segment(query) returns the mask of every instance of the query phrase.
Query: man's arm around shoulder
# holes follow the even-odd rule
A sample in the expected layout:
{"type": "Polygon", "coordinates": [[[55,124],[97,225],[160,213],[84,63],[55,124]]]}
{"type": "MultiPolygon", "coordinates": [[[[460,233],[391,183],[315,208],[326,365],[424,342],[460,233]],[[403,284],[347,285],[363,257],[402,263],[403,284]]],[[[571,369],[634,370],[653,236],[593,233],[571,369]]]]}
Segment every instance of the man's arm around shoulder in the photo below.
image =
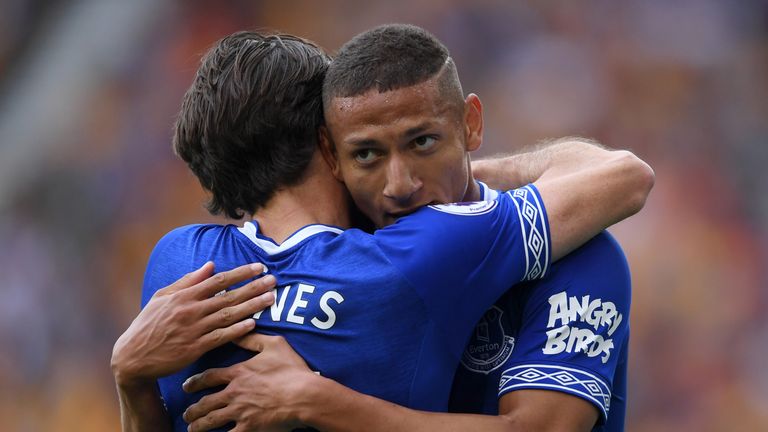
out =
{"type": "Polygon", "coordinates": [[[651,167],[628,150],[609,150],[592,141],[580,138],[563,138],[552,142],[538,150],[502,158],[473,162],[473,171],[477,178],[498,189],[512,189],[531,182],[538,188],[548,214],[554,260],[565,255],[604,229],[640,211],[644,205],[654,183],[655,175],[651,167]]]}

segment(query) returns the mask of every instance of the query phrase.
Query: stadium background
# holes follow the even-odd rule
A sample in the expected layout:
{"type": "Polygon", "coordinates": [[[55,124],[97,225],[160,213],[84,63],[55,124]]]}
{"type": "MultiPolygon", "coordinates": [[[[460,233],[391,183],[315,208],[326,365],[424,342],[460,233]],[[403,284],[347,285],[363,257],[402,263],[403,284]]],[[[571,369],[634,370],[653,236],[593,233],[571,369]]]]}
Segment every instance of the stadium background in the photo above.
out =
{"type": "Polygon", "coordinates": [[[385,22],[409,22],[426,27],[449,45],[467,90],[478,93],[486,105],[486,139],[480,155],[509,151],[543,138],[572,134],[594,137],[611,146],[631,149],[656,168],[656,186],[643,213],[611,229],[625,247],[634,274],[628,426],[629,431],[681,431],[768,430],[768,313],[768,141],[768,1],[752,0],[506,1],[248,1],[90,0],[80,1],[0,0],[0,361],[0,425],[9,431],[118,431],[118,408],[108,364],[113,342],[137,312],[143,268],[152,245],[165,232],[177,225],[214,220],[200,207],[205,197],[183,164],[172,155],[169,142],[171,123],[201,55],[215,40],[238,29],[267,27],[303,35],[332,50],[360,31],[385,22]]]}

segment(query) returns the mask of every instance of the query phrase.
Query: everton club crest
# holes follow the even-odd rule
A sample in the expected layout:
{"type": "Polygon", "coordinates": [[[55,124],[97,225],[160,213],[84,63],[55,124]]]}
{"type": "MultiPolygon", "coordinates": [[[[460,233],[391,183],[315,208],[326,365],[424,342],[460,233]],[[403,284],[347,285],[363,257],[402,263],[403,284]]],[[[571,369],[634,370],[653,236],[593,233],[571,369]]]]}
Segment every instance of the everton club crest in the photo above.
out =
{"type": "Polygon", "coordinates": [[[507,321],[502,319],[504,312],[499,308],[493,305],[485,314],[476,327],[467,347],[462,356],[461,363],[468,369],[474,372],[487,374],[501,366],[510,356],[514,347],[514,337],[510,336],[511,330],[507,321]]]}

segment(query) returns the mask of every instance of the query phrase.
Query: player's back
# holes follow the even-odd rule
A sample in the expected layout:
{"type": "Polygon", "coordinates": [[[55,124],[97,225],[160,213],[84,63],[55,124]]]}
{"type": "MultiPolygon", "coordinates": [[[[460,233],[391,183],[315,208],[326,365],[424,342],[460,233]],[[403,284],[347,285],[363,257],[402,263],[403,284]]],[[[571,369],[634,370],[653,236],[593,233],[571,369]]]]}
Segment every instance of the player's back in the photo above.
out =
{"type": "MultiPolygon", "coordinates": [[[[379,249],[371,246],[364,236],[352,232],[340,238],[337,229],[320,225],[307,226],[279,246],[256,234],[250,223],[240,230],[233,226],[200,225],[181,228],[163,238],[152,258],[159,265],[151,267],[146,284],[145,301],[158,289],[173,282],[187,272],[212,259],[216,263],[217,271],[225,271],[248,262],[262,262],[279,281],[274,305],[257,316],[257,332],[283,335],[314,370],[358,390],[405,405],[412,405],[411,384],[420,366],[440,369],[440,358],[450,358],[449,354],[435,355],[429,365],[419,365],[420,346],[425,342],[425,333],[431,331],[423,303],[400,273],[389,264],[379,249]]],[[[175,423],[184,425],[180,417],[186,407],[203,395],[187,395],[179,390],[186,377],[212,367],[220,367],[247,359],[251,354],[231,344],[209,353],[183,371],[160,380],[161,392],[175,423]]]]}
{"type": "MultiPolygon", "coordinates": [[[[159,242],[150,259],[144,284],[143,305],[158,290],[210,260],[215,262],[219,272],[252,262],[262,262],[278,280],[275,305],[258,315],[257,332],[282,334],[313,369],[356,390],[416,409],[446,410],[452,378],[470,332],[484,311],[513,283],[545,274],[550,259],[547,220],[535,188],[529,186],[494,201],[462,206],[433,206],[423,209],[372,235],[356,230],[345,231],[322,225],[307,225],[279,245],[260,235],[255,221],[244,226],[194,225],[174,230],[159,242]],[[521,207],[528,209],[524,216],[518,211],[521,207]]],[[[212,367],[221,367],[245,360],[253,355],[230,344],[208,353],[181,372],[160,380],[160,388],[177,430],[187,430],[181,416],[185,408],[203,396],[183,394],[180,386],[187,377],[212,367]]]]}

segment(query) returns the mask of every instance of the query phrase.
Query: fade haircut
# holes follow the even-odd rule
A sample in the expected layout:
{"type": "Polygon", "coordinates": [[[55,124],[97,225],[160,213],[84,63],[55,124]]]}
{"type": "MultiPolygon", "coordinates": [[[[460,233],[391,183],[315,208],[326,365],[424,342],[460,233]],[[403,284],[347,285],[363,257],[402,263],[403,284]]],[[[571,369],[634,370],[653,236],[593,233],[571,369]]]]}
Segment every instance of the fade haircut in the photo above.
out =
{"type": "Polygon", "coordinates": [[[323,85],[323,102],[327,109],[334,98],[358,96],[375,89],[382,93],[419,84],[438,76],[437,86],[444,101],[457,106],[463,106],[463,94],[456,67],[447,48],[434,36],[422,28],[405,24],[391,24],[378,27],[360,34],[342,46],[329,69],[323,85]]]}
{"type": "Polygon", "coordinates": [[[186,93],[175,125],[173,144],[175,152],[184,160],[203,186],[212,196],[206,207],[213,214],[223,213],[228,217],[238,219],[246,213],[252,214],[267,203],[278,189],[299,183],[316,150],[318,141],[317,131],[323,120],[321,96],[322,84],[331,57],[312,42],[292,35],[251,32],[237,32],[218,41],[203,58],[191,86],[186,93]]]}

